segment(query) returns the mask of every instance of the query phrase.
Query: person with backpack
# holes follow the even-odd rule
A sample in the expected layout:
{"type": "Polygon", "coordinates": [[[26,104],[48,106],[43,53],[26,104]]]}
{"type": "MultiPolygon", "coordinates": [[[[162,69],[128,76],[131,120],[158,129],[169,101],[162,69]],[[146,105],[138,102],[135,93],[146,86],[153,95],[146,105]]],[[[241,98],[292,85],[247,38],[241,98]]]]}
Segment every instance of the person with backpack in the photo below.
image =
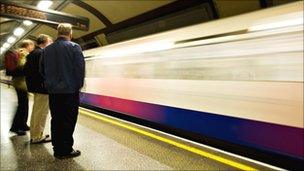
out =
{"type": "Polygon", "coordinates": [[[5,53],[4,57],[5,55],[5,72],[7,76],[21,76],[22,74],[21,68],[19,67],[17,67],[19,58],[19,53],[15,50],[9,50],[5,53]]]}
{"type": "Polygon", "coordinates": [[[43,49],[52,43],[53,41],[51,37],[44,34],[38,36],[36,42],[37,46],[27,57],[27,61],[24,67],[25,74],[26,78],[26,83],[28,91],[34,94],[34,99],[31,117],[30,122],[30,136],[32,144],[36,144],[50,142],[51,140],[48,135],[43,135],[48,113],[49,113],[49,105],[48,94],[44,86],[44,80],[42,76],[39,71],[39,64],[41,56],[43,49]]]}
{"type": "Polygon", "coordinates": [[[25,123],[27,123],[28,115],[28,95],[23,68],[25,64],[26,60],[26,56],[34,49],[34,43],[30,40],[23,40],[20,44],[20,48],[18,49],[14,52],[8,52],[5,56],[6,72],[12,75],[12,84],[16,91],[18,100],[18,104],[17,108],[10,131],[14,132],[18,135],[25,135],[25,131],[27,131],[31,128],[25,123]],[[11,64],[10,68],[8,67],[7,63],[11,64]]]}

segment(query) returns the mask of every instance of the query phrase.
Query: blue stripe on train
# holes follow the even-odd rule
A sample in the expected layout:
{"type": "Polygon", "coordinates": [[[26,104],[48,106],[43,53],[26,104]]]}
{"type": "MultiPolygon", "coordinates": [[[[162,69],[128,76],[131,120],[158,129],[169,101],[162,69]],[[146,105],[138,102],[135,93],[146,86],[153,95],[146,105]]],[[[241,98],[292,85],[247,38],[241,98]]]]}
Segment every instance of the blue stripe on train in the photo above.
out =
{"type": "Polygon", "coordinates": [[[258,121],[233,117],[210,113],[179,108],[142,102],[130,100],[107,96],[98,95],[86,93],[81,93],[81,100],[82,103],[130,115],[139,118],[147,120],[168,126],[200,134],[206,136],[227,141],[233,143],[239,144],[247,146],[292,156],[298,158],[303,158],[304,154],[304,129],[258,121]]]}

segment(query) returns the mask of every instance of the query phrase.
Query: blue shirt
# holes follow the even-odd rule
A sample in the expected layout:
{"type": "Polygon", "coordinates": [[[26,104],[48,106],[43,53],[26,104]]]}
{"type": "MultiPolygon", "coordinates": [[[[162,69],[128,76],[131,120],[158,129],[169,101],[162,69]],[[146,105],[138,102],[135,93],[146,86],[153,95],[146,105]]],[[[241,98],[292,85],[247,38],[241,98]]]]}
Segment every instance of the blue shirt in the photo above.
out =
{"type": "Polygon", "coordinates": [[[44,77],[45,87],[50,94],[59,94],[74,93],[78,92],[82,87],[84,82],[85,70],[85,63],[83,54],[80,46],[76,43],[67,40],[63,37],[59,37],[55,42],[48,46],[43,50],[41,58],[40,71],[44,77]]]}

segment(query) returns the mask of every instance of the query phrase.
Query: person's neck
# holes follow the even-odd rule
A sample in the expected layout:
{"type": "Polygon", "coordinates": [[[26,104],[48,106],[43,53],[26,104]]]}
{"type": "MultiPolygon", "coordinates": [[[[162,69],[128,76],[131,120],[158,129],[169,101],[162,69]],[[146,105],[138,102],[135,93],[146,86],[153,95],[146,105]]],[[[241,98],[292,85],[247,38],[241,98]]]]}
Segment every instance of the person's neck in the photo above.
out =
{"type": "Polygon", "coordinates": [[[46,47],[43,45],[38,45],[38,47],[42,49],[46,47]]]}
{"type": "Polygon", "coordinates": [[[63,38],[69,41],[71,41],[71,40],[70,36],[63,35],[59,35],[58,38],[63,38]]]}

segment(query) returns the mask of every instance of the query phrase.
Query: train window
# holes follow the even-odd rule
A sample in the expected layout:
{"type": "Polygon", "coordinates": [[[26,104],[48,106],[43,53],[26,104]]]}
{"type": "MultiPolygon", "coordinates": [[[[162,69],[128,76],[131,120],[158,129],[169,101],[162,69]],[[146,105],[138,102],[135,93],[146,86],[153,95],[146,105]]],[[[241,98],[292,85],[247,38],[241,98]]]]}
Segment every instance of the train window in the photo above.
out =
{"type": "Polygon", "coordinates": [[[95,38],[89,40],[79,39],[78,39],[73,40],[80,45],[82,49],[82,50],[86,50],[94,48],[99,47],[101,46],[95,38]]]}

